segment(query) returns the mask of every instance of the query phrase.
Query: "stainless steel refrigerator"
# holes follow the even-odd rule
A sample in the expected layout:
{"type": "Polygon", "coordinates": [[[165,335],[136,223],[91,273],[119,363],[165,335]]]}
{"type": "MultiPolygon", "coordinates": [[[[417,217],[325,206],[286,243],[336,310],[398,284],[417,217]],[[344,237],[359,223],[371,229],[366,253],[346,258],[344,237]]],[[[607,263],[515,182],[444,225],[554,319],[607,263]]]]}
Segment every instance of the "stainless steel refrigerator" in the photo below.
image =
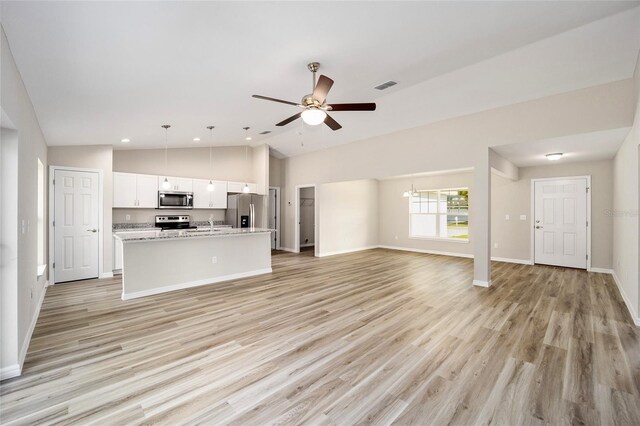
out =
{"type": "Polygon", "coordinates": [[[264,196],[253,194],[234,194],[228,196],[227,208],[225,218],[225,223],[235,228],[246,227],[250,227],[260,228],[266,226],[263,222],[265,217],[264,206],[264,196]]]}

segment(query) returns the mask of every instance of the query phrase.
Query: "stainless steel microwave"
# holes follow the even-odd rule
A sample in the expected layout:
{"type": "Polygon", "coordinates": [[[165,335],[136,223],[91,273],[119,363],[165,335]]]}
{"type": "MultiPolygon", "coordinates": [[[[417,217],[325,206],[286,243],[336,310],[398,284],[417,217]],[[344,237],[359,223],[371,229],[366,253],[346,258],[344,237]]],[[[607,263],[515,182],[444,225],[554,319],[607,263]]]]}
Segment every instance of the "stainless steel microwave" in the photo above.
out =
{"type": "Polygon", "coordinates": [[[193,193],[191,192],[160,191],[158,193],[158,209],[193,209],[193,193]]]}

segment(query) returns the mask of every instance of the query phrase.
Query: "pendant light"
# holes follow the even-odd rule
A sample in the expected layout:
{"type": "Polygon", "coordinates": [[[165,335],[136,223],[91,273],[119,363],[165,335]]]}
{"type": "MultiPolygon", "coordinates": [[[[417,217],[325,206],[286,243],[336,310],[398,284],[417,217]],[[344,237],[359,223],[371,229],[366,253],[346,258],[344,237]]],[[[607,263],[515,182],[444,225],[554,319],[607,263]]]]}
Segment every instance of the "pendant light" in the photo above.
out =
{"type": "Polygon", "coordinates": [[[417,197],[419,196],[419,192],[415,190],[413,181],[415,176],[411,175],[412,182],[411,185],[411,190],[409,191],[404,191],[402,195],[405,198],[413,197],[417,197]]]}
{"type": "MultiPolygon", "coordinates": [[[[165,129],[165,173],[169,172],[168,171],[168,130],[171,126],[167,124],[166,124],[161,126],[161,127],[165,129]]],[[[165,176],[165,178],[162,184],[162,188],[166,190],[171,189],[171,185],[169,181],[167,176],[165,176]]]]}
{"type": "MultiPolygon", "coordinates": [[[[207,126],[207,127],[210,131],[210,136],[209,157],[209,169],[212,170],[212,131],[214,128],[214,126],[207,126]]],[[[210,180],[207,186],[207,191],[211,192],[214,191],[214,185],[211,179],[210,180]]]]}
{"type": "MultiPolygon", "coordinates": [[[[244,186],[242,189],[242,193],[249,193],[250,189],[247,183],[246,182],[244,186]]],[[[244,127],[245,133],[246,135],[245,140],[249,140],[251,139],[248,135],[248,131],[251,127],[244,127]]],[[[245,145],[245,162],[248,163],[248,145],[245,145]]]]}

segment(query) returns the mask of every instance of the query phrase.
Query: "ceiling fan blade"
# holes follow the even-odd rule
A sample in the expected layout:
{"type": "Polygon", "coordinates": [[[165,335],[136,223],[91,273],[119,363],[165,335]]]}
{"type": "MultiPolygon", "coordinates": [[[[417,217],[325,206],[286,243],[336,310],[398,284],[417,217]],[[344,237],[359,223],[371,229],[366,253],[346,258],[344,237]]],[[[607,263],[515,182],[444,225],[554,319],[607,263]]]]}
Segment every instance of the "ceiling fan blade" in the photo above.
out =
{"type": "Polygon", "coordinates": [[[300,118],[302,113],[300,112],[276,124],[276,126],[284,126],[297,119],[300,118]]]}
{"type": "Polygon", "coordinates": [[[258,95],[252,95],[253,99],[254,98],[271,101],[286,104],[296,106],[300,106],[299,104],[292,102],[274,98],[258,95]]]}
{"type": "Polygon", "coordinates": [[[340,124],[331,117],[328,114],[323,122],[328,126],[334,131],[341,129],[342,127],[340,124]]]}
{"type": "Polygon", "coordinates": [[[376,110],[376,103],[345,103],[343,104],[330,104],[331,111],[372,111],[376,110]]]}
{"type": "Polygon", "coordinates": [[[334,82],[333,80],[321,74],[312,95],[312,98],[317,101],[321,104],[325,101],[326,97],[334,82]]]}

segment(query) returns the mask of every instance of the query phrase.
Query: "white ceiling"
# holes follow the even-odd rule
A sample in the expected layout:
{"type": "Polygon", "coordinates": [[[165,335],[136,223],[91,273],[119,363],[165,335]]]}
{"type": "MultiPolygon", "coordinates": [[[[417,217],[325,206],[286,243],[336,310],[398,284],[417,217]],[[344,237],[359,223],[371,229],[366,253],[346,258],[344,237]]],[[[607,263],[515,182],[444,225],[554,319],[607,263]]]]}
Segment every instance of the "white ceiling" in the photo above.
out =
{"type": "Polygon", "coordinates": [[[585,161],[592,161],[612,159],[624,141],[630,130],[630,126],[625,128],[615,129],[541,140],[532,142],[514,144],[491,147],[495,152],[520,167],[525,167],[552,164],[545,156],[549,153],[563,153],[562,158],[553,164],[561,164],[566,162],[585,161]]]}
{"type": "Polygon", "coordinates": [[[0,19],[49,145],[113,144],[118,150],[164,146],[163,123],[171,123],[169,146],[198,146],[191,139],[199,136],[207,144],[207,125],[215,124],[215,145],[245,144],[242,126],[251,126],[252,133],[272,129],[272,135],[255,137],[252,144],[267,143],[284,155],[292,155],[520,101],[631,77],[640,45],[640,9],[637,2],[373,2],[259,2],[2,2],[0,19]],[[296,101],[310,91],[311,77],[305,64],[315,59],[322,63],[321,72],[336,80],[328,102],[378,102],[377,112],[339,112],[332,114],[345,128],[334,133],[324,126],[303,126],[300,121],[280,129],[273,124],[297,112],[295,107],[252,99],[254,93],[296,101]],[[372,87],[392,78],[400,84],[381,93],[372,87]],[[119,143],[124,136],[133,140],[128,144],[119,143]]]}

